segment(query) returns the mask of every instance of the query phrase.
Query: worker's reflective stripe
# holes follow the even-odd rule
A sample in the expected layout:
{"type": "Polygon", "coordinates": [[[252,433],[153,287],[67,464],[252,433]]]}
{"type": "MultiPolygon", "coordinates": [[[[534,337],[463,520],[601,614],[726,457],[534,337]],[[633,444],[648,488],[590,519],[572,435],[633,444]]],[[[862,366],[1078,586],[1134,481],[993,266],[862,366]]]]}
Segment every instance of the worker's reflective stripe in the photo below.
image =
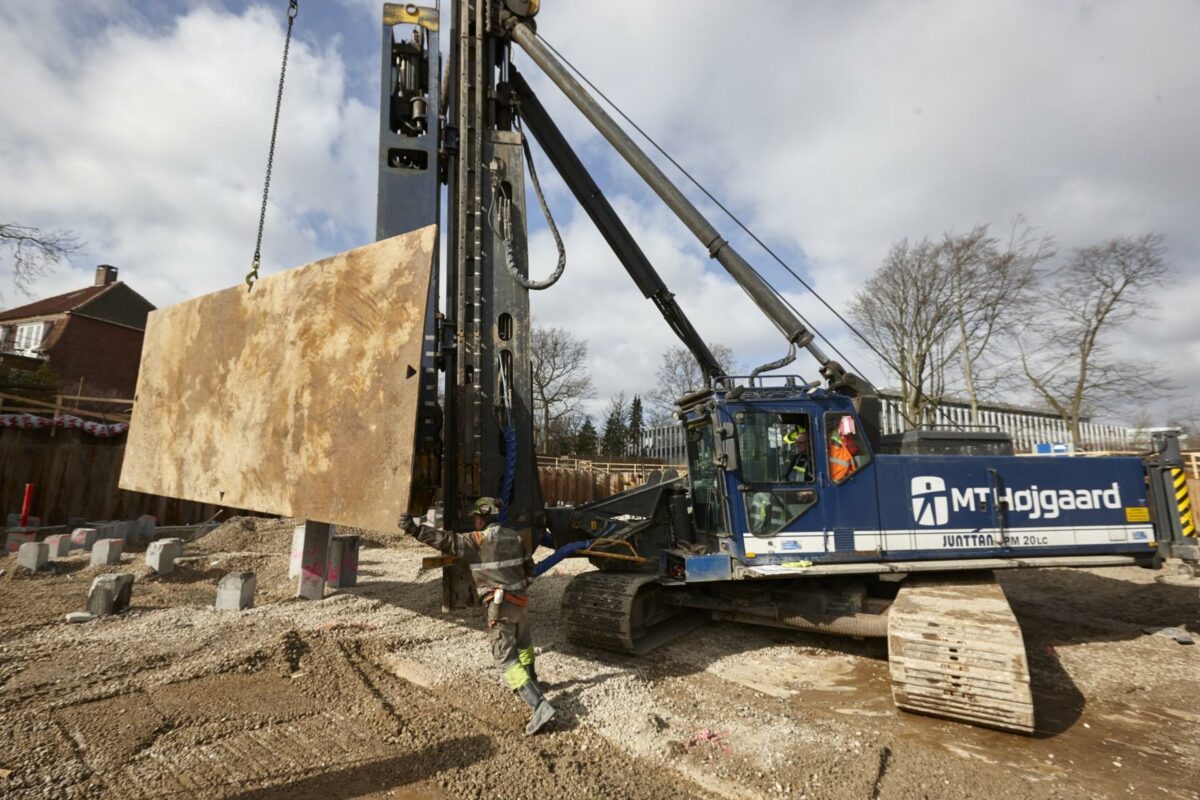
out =
{"type": "Polygon", "coordinates": [[[505,669],[503,675],[506,682],[513,691],[518,690],[530,680],[528,673],[523,664],[517,663],[505,669]]]}
{"type": "MultiPolygon", "coordinates": [[[[496,588],[502,589],[507,593],[517,593],[526,588],[532,583],[532,579],[527,578],[516,582],[504,584],[499,586],[495,585],[478,587],[480,598],[490,600],[496,588]]],[[[526,607],[518,603],[512,603],[520,608],[526,607]]],[[[506,601],[511,602],[511,597],[506,596],[506,601]]]]}
{"type": "Polygon", "coordinates": [[[492,569],[498,569],[506,567],[523,565],[524,557],[500,561],[484,562],[469,565],[472,571],[478,571],[492,569]]]}
{"type": "Polygon", "coordinates": [[[532,647],[524,648],[519,649],[518,654],[519,661],[521,665],[532,665],[534,662],[534,651],[532,647]]]}

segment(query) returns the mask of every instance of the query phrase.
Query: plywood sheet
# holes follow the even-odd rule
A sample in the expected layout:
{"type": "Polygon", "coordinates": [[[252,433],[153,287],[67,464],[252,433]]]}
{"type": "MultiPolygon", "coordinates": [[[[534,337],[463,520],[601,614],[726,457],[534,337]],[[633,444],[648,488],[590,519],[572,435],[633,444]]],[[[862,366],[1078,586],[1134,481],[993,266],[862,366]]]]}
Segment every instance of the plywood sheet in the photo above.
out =
{"type": "Polygon", "coordinates": [[[408,508],[426,306],[437,231],[432,226],[262,279],[249,294],[241,285],[153,312],[149,318],[120,486],[125,489],[378,530],[395,530],[397,515],[408,508]]]}

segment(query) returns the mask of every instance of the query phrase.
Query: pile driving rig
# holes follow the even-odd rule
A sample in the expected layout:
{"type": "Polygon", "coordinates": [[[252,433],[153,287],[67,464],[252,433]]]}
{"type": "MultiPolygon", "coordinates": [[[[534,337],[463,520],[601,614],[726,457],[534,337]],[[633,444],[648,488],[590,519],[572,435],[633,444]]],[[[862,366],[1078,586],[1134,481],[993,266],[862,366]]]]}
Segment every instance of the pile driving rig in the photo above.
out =
{"type": "MultiPolygon", "coordinates": [[[[636,655],[712,619],[888,640],[895,701],[900,708],[1026,733],[1035,730],[1028,666],[1020,628],[993,574],[998,569],[1116,566],[1158,567],[1170,555],[1194,565],[1200,555],[1185,496],[1174,484],[1182,464],[1176,439],[1163,436],[1153,457],[1018,458],[1008,438],[996,432],[911,432],[898,440],[878,433],[879,401],[872,386],[826,355],[797,315],[607,114],[536,33],[537,0],[452,0],[448,63],[444,72],[439,47],[440,9],[396,4],[384,5],[377,235],[380,240],[440,221],[441,185],[448,186],[443,306],[437,276],[431,285],[412,509],[421,513],[441,492],[447,528],[463,528],[469,504],[482,494],[504,498],[508,524],[556,550],[547,565],[563,557],[586,557],[599,568],[576,576],[564,594],[562,619],[572,642],[636,655]],[[533,172],[526,135],[533,135],[633,280],[699,362],[706,384],[677,402],[688,445],[688,471],[602,501],[575,507],[544,507],[538,482],[532,410],[529,292],[551,286],[563,265],[547,281],[529,278],[526,233],[526,172],[533,172]],[[517,48],[559,88],[669,207],[782,334],[788,354],[744,377],[726,375],[512,60],[517,48]],[[788,366],[802,349],[815,360],[822,380],[763,374],[788,366]],[[444,373],[444,404],[437,401],[439,371],[444,373]]],[[[466,604],[472,596],[467,570],[450,565],[442,577],[448,605],[466,604]]]]}

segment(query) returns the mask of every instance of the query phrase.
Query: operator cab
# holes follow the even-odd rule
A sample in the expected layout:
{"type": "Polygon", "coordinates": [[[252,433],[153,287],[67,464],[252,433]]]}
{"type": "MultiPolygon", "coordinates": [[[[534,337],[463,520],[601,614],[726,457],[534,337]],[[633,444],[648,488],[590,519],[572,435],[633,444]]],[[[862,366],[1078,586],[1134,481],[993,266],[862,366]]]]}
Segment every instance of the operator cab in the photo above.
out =
{"type": "Polygon", "coordinates": [[[852,537],[854,529],[878,526],[873,514],[875,489],[872,474],[873,449],[851,399],[785,376],[783,385],[742,386],[696,392],[680,400],[680,417],[685,427],[693,518],[697,540],[707,544],[707,553],[725,553],[744,561],[833,551],[839,530],[852,537]]]}

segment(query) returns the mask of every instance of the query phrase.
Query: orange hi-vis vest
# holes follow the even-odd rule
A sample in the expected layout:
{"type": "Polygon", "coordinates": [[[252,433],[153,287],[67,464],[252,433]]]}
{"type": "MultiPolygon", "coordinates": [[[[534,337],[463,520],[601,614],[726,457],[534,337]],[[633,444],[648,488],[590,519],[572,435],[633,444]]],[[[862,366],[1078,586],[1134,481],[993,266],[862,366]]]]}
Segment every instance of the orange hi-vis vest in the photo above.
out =
{"type": "Polygon", "coordinates": [[[835,435],[830,438],[828,453],[831,479],[836,483],[843,481],[851,475],[856,469],[853,454],[839,435],[835,435]]]}

